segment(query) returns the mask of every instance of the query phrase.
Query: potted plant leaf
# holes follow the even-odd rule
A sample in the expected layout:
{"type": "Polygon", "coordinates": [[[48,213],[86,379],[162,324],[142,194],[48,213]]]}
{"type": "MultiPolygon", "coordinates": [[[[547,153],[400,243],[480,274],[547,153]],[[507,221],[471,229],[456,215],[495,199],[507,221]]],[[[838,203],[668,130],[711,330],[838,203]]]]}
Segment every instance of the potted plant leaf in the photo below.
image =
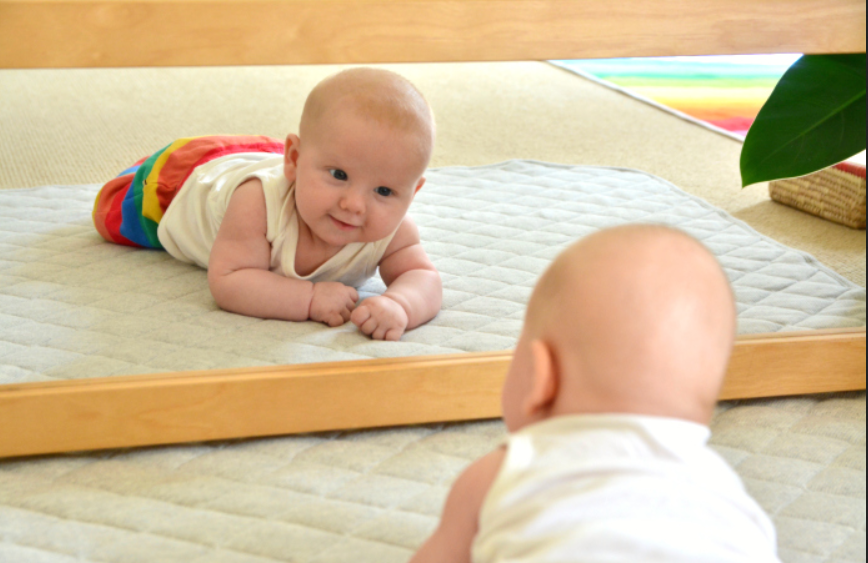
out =
{"type": "Polygon", "coordinates": [[[840,163],[866,149],[866,54],[805,55],[793,64],[781,78],[747,134],[741,155],[741,173],[743,186],[769,181],[772,198],[801,209],[858,228],[865,228],[865,167],[852,167],[840,163]],[[822,176],[812,173],[830,170],[822,176]]]}

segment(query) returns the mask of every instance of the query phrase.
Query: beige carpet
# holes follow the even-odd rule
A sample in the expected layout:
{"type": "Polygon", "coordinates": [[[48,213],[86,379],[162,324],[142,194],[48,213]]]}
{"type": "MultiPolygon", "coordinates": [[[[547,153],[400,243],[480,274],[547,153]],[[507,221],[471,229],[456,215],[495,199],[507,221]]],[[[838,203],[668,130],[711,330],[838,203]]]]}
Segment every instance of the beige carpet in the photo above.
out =
{"type": "MultiPolygon", "coordinates": [[[[481,165],[513,158],[636,168],[656,174],[724,209],[777,240],[810,253],[855,282],[865,286],[865,232],[848,229],[769,201],[766,184],[740,189],[738,169],[740,144],[542,62],[390,65],[416,83],[428,97],[438,118],[439,136],[432,166],[481,165]]],[[[215,133],[255,133],[282,137],[295,129],[305,95],[318,80],[340,68],[332,66],[266,67],[0,71],[0,188],[104,182],[129,164],[177,137],[215,133]]]]}

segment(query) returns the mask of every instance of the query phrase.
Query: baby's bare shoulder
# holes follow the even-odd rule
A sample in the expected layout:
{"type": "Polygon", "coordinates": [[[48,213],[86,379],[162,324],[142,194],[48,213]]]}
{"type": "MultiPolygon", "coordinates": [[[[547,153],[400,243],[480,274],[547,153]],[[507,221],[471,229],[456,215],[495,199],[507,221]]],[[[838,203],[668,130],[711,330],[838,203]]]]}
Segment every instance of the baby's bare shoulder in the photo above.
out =
{"type": "Polygon", "coordinates": [[[240,184],[234,191],[229,200],[225,214],[220,225],[220,230],[225,235],[229,234],[234,238],[245,236],[264,234],[266,219],[266,203],[261,181],[257,178],[251,178],[240,184]]]}
{"type": "Polygon", "coordinates": [[[453,519],[458,522],[462,522],[462,527],[473,524],[475,530],[481,508],[487,495],[501,468],[506,452],[505,447],[500,447],[472,463],[458,478],[455,482],[444,509],[444,524],[447,519],[453,519]]]}
{"type": "Polygon", "coordinates": [[[405,216],[396,231],[385,252],[384,258],[405,248],[417,245],[421,242],[418,228],[413,220],[409,216],[405,216]]]}
{"type": "Polygon", "coordinates": [[[379,262],[380,273],[387,285],[404,273],[413,270],[425,270],[436,271],[435,267],[422,246],[418,229],[415,224],[406,216],[379,262]]]}
{"type": "Polygon", "coordinates": [[[490,488],[499,473],[506,451],[501,447],[472,463],[456,480],[447,498],[439,526],[435,532],[416,554],[410,563],[470,563],[472,542],[478,531],[479,513],[490,488]]]}
{"type": "Polygon", "coordinates": [[[471,496],[478,497],[478,503],[480,507],[487,493],[499,472],[506,454],[506,450],[505,446],[501,446],[483,457],[477,460],[466,469],[459,479],[464,492],[475,493],[471,496]]]}
{"type": "Polygon", "coordinates": [[[254,178],[239,185],[232,194],[224,216],[221,221],[209,258],[209,272],[232,272],[242,268],[268,269],[270,262],[270,245],[266,239],[266,214],[265,201],[261,181],[254,178]]]}

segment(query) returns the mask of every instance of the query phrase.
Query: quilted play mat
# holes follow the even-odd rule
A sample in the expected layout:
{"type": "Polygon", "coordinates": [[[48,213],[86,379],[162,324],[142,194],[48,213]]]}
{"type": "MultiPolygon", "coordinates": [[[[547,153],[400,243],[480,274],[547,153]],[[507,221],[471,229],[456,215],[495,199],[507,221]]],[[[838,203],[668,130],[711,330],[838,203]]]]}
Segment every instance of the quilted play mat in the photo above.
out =
{"type": "MultiPolygon", "coordinates": [[[[205,271],[175,261],[163,253],[105,244],[89,222],[96,186],[58,186],[0,192],[0,382],[11,383],[139,373],[509,349],[515,344],[531,288],[551,259],[574,240],[603,227],[636,221],[672,224],[697,237],[717,255],[731,279],[737,297],[740,333],[865,326],[865,291],[806,255],[769,239],[724,212],[657,177],[634,170],[510,161],[486,167],[433,169],[411,210],[426,248],[444,278],[444,307],[436,319],[394,343],[372,342],[349,325],[332,329],[317,324],[262,321],[219,311],[209,296],[205,271]]],[[[0,461],[0,561],[124,561],[355,563],[403,563],[433,529],[449,484],[469,462],[493,448],[503,436],[503,425],[496,421],[323,434],[0,461]]],[[[750,490],[777,522],[784,563],[865,561],[865,393],[854,394],[723,404],[714,419],[714,445],[744,478],[750,490]]],[[[382,291],[382,281],[372,280],[361,294],[382,291]]]]}
{"type": "MultiPolygon", "coordinates": [[[[97,186],[50,187],[0,191],[0,382],[22,382],[127,374],[510,349],[517,339],[526,303],[534,283],[553,257],[577,238],[604,227],[635,221],[663,223],[680,227],[705,243],[719,258],[730,277],[737,296],[741,334],[865,325],[865,291],[803,253],[779,245],[736,219],[659,178],[633,170],[558,165],[526,161],[512,161],[487,167],[434,169],[411,209],[427,249],[444,280],[444,308],[432,322],[405,335],[400,343],[370,341],[349,324],[331,329],[319,324],[259,320],[220,311],[210,295],[204,270],[176,261],[164,252],[129,248],[104,242],[91,226],[90,213],[97,186]]],[[[361,289],[362,296],[385,289],[377,278],[361,289]]]]}
{"type": "Polygon", "coordinates": [[[783,74],[801,55],[795,54],[777,55],[751,55],[639,58],[550,61],[555,65],[586,77],[639,99],[733,137],[742,140],[765,102],[783,74]]]}

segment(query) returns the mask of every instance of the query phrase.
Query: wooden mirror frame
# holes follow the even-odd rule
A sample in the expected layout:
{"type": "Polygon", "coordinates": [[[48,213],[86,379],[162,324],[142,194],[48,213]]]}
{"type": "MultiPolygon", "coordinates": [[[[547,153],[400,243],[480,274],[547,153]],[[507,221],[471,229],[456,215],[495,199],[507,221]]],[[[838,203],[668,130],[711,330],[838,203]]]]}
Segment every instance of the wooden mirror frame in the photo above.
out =
{"type": "MultiPolygon", "coordinates": [[[[0,68],[40,68],[302,64],[521,60],[800,52],[817,53],[865,52],[866,41],[866,3],[862,0],[696,0],[675,4],[666,0],[624,0],[602,4],[597,0],[0,0],[0,68]]],[[[494,352],[116,377],[0,386],[0,457],[273,435],[314,431],[492,418],[500,415],[500,389],[511,352],[494,352]]],[[[748,398],[865,389],[866,333],[862,329],[748,335],[738,339],[721,399],[748,398]]]]}

